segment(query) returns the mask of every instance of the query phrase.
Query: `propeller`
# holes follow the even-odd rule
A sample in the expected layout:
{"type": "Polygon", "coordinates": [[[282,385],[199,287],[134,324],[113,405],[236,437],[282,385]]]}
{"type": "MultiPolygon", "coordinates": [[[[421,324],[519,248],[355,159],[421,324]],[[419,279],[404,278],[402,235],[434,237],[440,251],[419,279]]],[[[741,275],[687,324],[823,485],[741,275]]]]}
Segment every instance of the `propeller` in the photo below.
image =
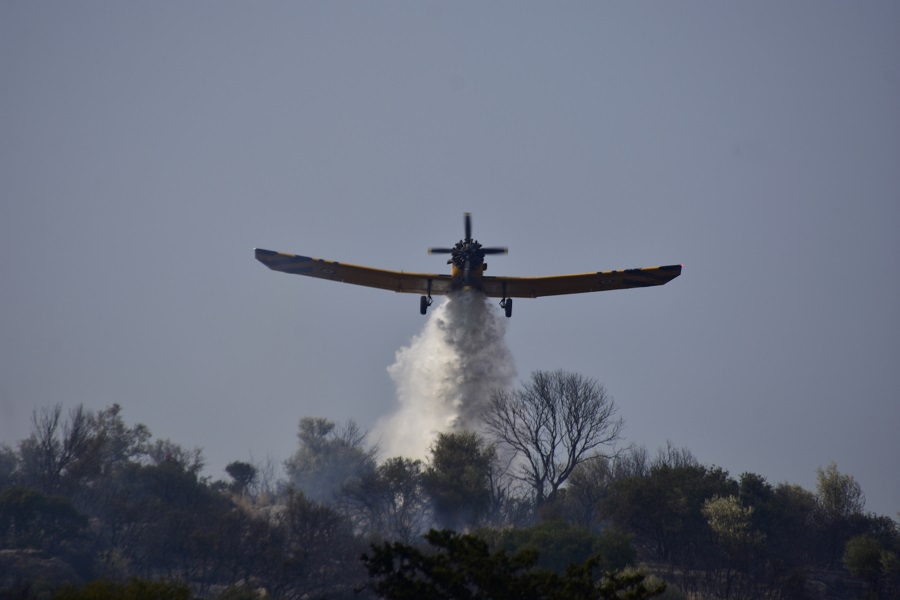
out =
{"type": "Polygon", "coordinates": [[[508,254],[508,248],[504,247],[483,247],[476,241],[472,239],[472,222],[471,213],[467,212],[464,215],[465,238],[459,242],[453,247],[434,247],[428,249],[428,253],[431,254],[479,255],[482,257],[485,255],[504,254],[508,254]]]}
{"type": "MultiPolygon", "coordinates": [[[[484,259],[486,255],[508,254],[508,247],[484,247],[476,240],[472,239],[472,220],[471,213],[465,211],[464,220],[465,238],[456,243],[453,247],[433,247],[428,249],[429,254],[450,254],[451,258],[446,262],[453,265],[452,275],[454,289],[472,287],[481,288],[481,274],[486,270],[487,266],[484,259]],[[474,272],[478,276],[473,276],[474,272]]],[[[422,296],[420,313],[425,314],[427,307],[431,302],[430,292],[431,286],[429,279],[429,296],[422,296]]],[[[512,299],[504,297],[500,306],[505,309],[507,318],[511,315],[512,299]]],[[[506,287],[504,283],[503,292],[505,297],[506,287]]]]}

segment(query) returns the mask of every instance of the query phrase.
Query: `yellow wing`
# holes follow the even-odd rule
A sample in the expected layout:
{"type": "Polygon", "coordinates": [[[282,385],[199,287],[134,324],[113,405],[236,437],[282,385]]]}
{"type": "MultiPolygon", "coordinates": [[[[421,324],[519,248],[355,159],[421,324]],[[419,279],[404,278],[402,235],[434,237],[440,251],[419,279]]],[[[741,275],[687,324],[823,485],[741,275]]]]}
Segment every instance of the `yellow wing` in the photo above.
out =
{"type": "Polygon", "coordinates": [[[255,249],[255,258],[272,270],[370,287],[391,290],[398,292],[421,294],[447,294],[451,288],[451,277],[447,275],[411,273],[377,269],[367,267],[260,249],[255,249]]]}
{"type": "Polygon", "coordinates": [[[490,297],[502,297],[534,298],[545,296],[592,292],[662,285],[679,276],[682,269],[681,265],[662,266],[579,274],[537,277],[484,277],[482,290],[490,297]]]}

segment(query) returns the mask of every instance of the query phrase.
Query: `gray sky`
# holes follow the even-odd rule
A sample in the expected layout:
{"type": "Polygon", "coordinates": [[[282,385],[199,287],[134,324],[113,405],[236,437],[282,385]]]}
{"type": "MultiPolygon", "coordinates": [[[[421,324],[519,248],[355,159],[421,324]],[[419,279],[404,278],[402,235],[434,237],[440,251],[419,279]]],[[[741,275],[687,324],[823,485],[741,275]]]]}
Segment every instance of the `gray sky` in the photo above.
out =
{"type": "Polygon", "coordinates": [[[219,478],[231,460],[287,458],[295,448],[297,420],[307,415],[370,426],[396,406],[387,366],[423,325],[416,297],[273,273],[252,258],[255,246],[392,269],[444,273],[444,259],[425,254],[428,245],[451,245],[462,236],[462,213],[473,211],[475,237],[485,244],[510,246],[510,256],[491,258],[489,274],[540,275],[684,263],[683,276],[662,288],[518,301],[506,335],[520,378],[535,369],[565,368],[600,380],[620,405],[628,440],[656,449],[668,440],[737,475],[746,470],[813,489],[816,468],[832,461],[859,480],[874,512],[894,516],[899,509],[900,390],[900,3],[782,2],[358,2],[244,3],[0,2],[0,441],[12,444],[29,434],[32,409],[58,402],[98,409],[119,402],[129,423],[145,422],[156,436],[204,449],[209,474],[219,478]]]}

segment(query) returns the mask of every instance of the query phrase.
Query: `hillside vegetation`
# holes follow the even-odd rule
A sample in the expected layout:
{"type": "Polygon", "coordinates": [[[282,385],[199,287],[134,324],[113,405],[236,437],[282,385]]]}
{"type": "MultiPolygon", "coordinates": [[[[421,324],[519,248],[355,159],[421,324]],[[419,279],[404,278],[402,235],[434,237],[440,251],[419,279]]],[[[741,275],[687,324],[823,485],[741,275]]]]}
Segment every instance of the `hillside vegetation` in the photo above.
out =
{"type": "Polygon", "coordinates": [[[357,425],[310,417],[299,419],[297,451],[282,464],[233,461],[219,479],[203,475],[202,451],[154,437],[145,425],[127,425],[117,404],[98,412],[55,406],[34,412],[33,433],[13,446],[0,446],[0,596],[7,598],[505,598],[896,598],[900,592],[900,530],[894,519],[865,512],[864,494],[855,479],[831,464],[819,469],[815,491],[787,483],[773,484],[757,473],[732,475],[718,467],[701,464],[689,451],[669,445],[653,454],[640,447],[623,447],[614,404],[599,384],[576,374],[537,372],[521,389],[496,393],[488,403],[484,431],[439,434],[425,462],[404,457],[382,457],[357,425]]]}

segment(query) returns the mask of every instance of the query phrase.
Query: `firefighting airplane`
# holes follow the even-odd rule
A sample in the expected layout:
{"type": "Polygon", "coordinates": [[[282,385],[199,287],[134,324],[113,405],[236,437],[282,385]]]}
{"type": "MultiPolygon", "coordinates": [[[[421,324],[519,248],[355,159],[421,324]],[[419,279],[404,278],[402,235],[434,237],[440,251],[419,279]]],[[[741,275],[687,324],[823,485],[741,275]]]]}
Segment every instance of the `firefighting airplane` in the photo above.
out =
{"type": "Polygon", "coordinates": [[[508,318],[512,315],[513,298],[525,298],[612,290],[662,285],[681,275],[682,265],[674,265],[576,274],[534,277],[484,276],[487,265],[484,260],[486,255],[509,253],[506,247],[484,247],[471,236],[471,213],[464,213],[465,237],[450,248],[445,247],[429,248],[429,254],[450,254],[451,274],[426,274],[384,270],[255,248],[255,258],[272,270],[406,293],[422,294],[420,300],[420,313],[424,315],[431,304],[433,294],[442,295],[459,290],[477,290],[489,297],[501,298],[500,304],[508,318]]]}

